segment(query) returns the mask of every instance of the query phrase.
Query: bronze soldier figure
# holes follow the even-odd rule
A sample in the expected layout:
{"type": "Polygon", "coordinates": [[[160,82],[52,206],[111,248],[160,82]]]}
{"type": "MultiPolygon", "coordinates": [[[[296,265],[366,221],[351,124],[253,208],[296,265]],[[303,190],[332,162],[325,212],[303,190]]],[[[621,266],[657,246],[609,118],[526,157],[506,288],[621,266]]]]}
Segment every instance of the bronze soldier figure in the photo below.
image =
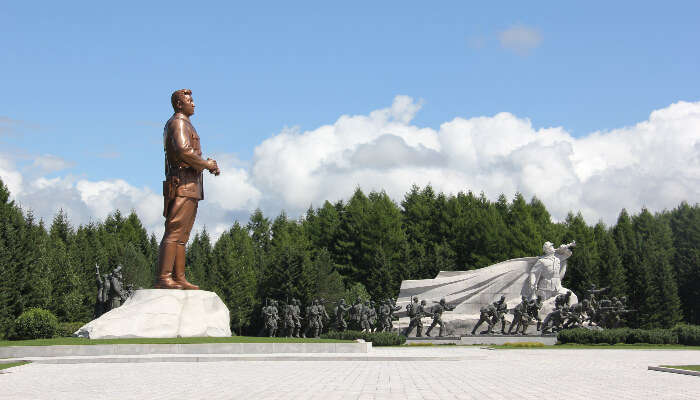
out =
{"type": "Polygon", "coordinates": [[[97,319],[105,312],[104,291],[104,283],[101,277],[98,264],[95,265],[96,273],[95,271],[97,288],[98,288],[93,315],[93,319],[97,319]]]}
{"type": "Polygon", "coordinates": [[[443,312],[447,311],[451,311],[455,309],[455,306],[448,305],[443,297],[437,305],[433,306],[432,310],[433,320],[430,326],[426,332],[426,336],[430,337],[430,333],[435,326],[439,325],[439,330],[438,337],[444,336],[444,324],[442,320],[442,316],[443,312]]]}
{"type": "Polygon", "coordinates": [[[505,327],[507,322],[505,316],[508,312],[508,307],[506,301],[506,296],[502,295],[500,299],[492,304],[496,307],[496,316],[493,322],[493,326],[497,325],[500,320],[501,323],[501,334],[506,334],[505,327]]]}
{"type": "Polygon", "coordinates": [[[347,323],[345,320],[345,316],[347,313],[347,311],[351,309],[351,306],[346,305],[345,301],[342,297],[338,303],[335,309],[335,316],[336,330],[341,333],[347,329],[347,323]]]}
{"type": "Polygon", "coordinates": [[[174,92],[171,97],[171,103],[174,110],[173,116],[166,122],[163,137],[165,156],[165,173],[166,179],[163,183],[165,230],[160,246],[158,260],[158,276],[154,287],[161,289],[187,289],[195,290],[199,287],[190,283],[185,278],[185,249],[197,212],[198,201],[203,199],[202,171],[206,170],[215,175],[219,175],[220,171],[215,160],[203,159],[201,155],[200,139],[189,118],[194,114],[195,105],[189,89],[182,89],[174,92]]]}
{"type": "Polygon", "coordinates": [[[493,327],[497,321],[497,308],[492,304],[488,304],[480,309],[480,318],[470,334],[475,335],[478,328],[482,323],[486,322],[488,325],[487,334],[492,334],[493,327]]]}

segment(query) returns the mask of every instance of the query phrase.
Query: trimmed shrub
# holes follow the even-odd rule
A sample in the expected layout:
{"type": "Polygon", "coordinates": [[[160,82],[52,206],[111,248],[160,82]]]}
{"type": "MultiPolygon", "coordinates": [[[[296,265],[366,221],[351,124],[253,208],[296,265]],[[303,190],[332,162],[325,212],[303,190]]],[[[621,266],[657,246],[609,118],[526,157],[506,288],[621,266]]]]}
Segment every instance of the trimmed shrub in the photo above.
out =
{"type": "Polygon", "coordinates": [[[560,343],[595,344],[615,344],[619,343],[630,344],[675,344],[679,343],[679,338],[676,332],[670,329],[653,329],[649,330],[624,328],[604,330],[592,330],[580,328],[568,329],[558,332],[557,338],[560,343]]]}
{"type": "Polygon", "coordinates": [[[72,337],[73,333],[74,333],[86,323],[83,322],[60,322],[57,331],[56,336],[63,337],[72,337]]]}
{"type": "Polygon", "coordinates": [[[372,333],[357,331],[345,331],[341,332],[331,331],[321,335],[321,338],[341,340],[351,340],[362,339],[368,342],[372,342],[373,346],[391,346],[402,345],[407,341],[405,336],[389,332],[378,332],[372,333]]]}
{"type": "Polygon", "coordinates": [[[52,338],[56,335],[59,325],[56,316],[47,310],[39,308],[30,308],[15,319],[12,334],[12,338],[17,340],[28,339],[52,338]]]}
{"type": "Polygon", "coordinates": [[[700,346],[700,326],[696,325],[678,324],[671,330],[677,335],[679,344],[687,345],[700,346]]]}

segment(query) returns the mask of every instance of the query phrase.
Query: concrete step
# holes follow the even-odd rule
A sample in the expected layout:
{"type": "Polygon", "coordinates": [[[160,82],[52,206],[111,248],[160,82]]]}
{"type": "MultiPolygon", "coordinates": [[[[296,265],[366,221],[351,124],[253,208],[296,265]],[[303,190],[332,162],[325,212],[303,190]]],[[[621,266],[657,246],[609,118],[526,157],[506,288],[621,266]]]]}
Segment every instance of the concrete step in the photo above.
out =
{"type": "Polygon", "coordinates": [[[181,355],[194,354],[198,355],[215,354],[251,354],[320,353],[324,354],[345,353],[369,353],[372,348],[372,342],[324,343],[276,343],[210,343],[188,344],[121,344],[99,345],[68,345],[46,346],[0,346],[0,358],[55,357],[88,356],[141,355],[159,354],[164,355],[181,355]]]}

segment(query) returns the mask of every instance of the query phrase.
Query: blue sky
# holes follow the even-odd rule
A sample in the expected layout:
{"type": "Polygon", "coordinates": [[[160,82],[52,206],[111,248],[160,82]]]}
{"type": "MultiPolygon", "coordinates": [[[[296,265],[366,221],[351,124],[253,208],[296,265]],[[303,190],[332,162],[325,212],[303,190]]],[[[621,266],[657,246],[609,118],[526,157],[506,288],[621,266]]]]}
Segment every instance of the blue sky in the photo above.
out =
{"type": "MultiPolygon", "coordinates": [[[[95,181],[123,180],[137,188],[148,188],[157,194],[162,176],[161,126],[170,115],[169,95],[175,88],[192,88],[198,110],[192,120],[200,133],[205,153],[229,158],[231,166],[252,176],[255,169],[254,150],[290,127],[300,134],[336,123],[342,115],[365,115],[391,106],[396,96],[408,95],[421,110],[411,114],[410,126],[440,130],[441,125],[457,118],[493,117],[504,111],[532,124],[533,130],[561,126],[571,138],[584,138],[596,131],[609,132],[647,120],[651,112],[681,101],[693,103],[700,101],[700,52],[696,51],[700,38],[700,2],[684,2],[481,2],[316,2],[205,2],[121,2],[105,5],[92,2],[5,2],[0,13],[0,41],[4,56],[0,64],[4,95],[0,103],[0,135],[7,171],[19,171],[26,183],[40,177],[95,181]]],[[[294,208],[284,201],[268,207],[294,208]]],[[[41,209],[26,197],[26,207],[41,209]]]]}

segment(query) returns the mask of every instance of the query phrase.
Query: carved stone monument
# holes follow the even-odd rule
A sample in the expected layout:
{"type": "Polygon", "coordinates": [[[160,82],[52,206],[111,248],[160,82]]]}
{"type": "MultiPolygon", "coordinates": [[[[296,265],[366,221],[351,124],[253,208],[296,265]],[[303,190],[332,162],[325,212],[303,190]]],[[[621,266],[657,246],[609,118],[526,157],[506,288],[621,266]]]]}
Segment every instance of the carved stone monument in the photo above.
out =
{"type": "MultiPolygon", "coordinates": [[[[406,280],[402,282],[397,305],[401,306],[402,311],[398,313],[400,326],[406,327],[412,322],[405,308],[414,296],[431,301],[438,301],[443,298],[456,307],[453,311],[444,313],[442,319],[450,331],[462,334],[470,332],[479,320],[482,308],[487,307],[504,295],[508,309],[512,310],[525,299],[529,301],[536,300],[539,294],[542,298],[538,316],[541,321],[555,308],[554,301],[558,294],[566,294],[568,290],[560,285],[567,268],[567,260],[571,255],[575,242],[555,248],[548,242],[543,245],[543,256],[512,259],[483,268],[469,271],[441,271],[434,279],[414,280],[406,280]]],[[[570,304],[579,302],[575,294],[571,294],[570,304]]],[[[504,315],[509,324],[513,318],[512,312],[504,315]]],[[[531,334],[536,331],[533,325],[531,334]]],[[[424,323],[430,322],[426,317],[424,323]]],[[[418,321],[413,321],[414,327],[418,321]]]]}
{"type": "Polygon", "coordinates": [[[207,291],[189,291],[150,289],[148,290],[137,290],[118,308],[113,309],[75,331],[74,336],[96,339],[121,338],[165,338],[188,337],[231,337],[229,310],[215,293],[207,291]]]}

